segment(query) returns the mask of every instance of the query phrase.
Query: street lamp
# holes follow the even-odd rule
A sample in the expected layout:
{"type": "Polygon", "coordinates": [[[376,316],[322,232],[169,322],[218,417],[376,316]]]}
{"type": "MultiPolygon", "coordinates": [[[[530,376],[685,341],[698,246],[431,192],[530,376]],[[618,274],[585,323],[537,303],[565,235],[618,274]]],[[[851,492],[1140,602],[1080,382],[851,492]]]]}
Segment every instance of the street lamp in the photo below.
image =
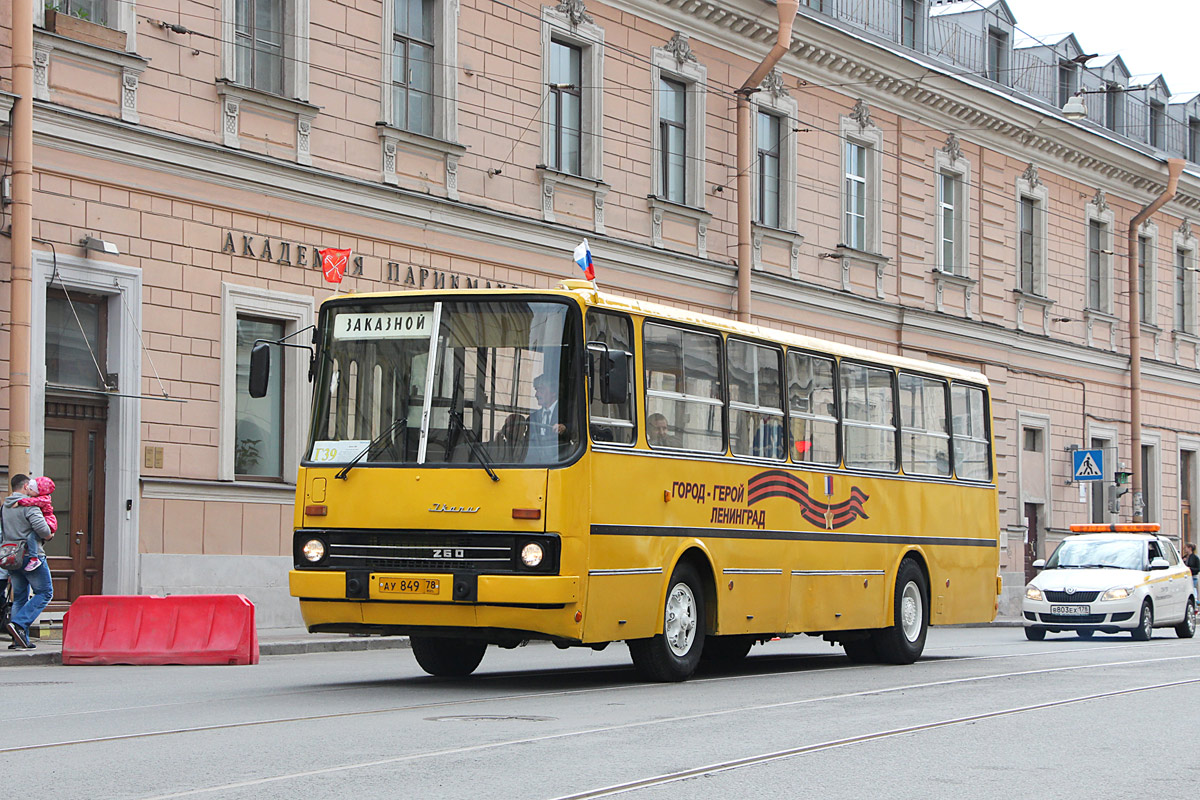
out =
{"type": "Polygon", "coordinates": [[[1065,117],[1070,120],[1082,120],[1087,118],[1087,109],[1082,96],[1082,92],[1076,92],[1067,101],[1062,110],[1065,117]]]}

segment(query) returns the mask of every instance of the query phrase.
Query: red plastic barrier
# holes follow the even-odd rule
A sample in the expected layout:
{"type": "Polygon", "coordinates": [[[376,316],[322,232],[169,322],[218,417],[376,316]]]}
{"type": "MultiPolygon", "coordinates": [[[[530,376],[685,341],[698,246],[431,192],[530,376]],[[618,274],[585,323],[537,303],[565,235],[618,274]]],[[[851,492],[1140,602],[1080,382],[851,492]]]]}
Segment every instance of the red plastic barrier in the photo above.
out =
{"type": "Polygon", "coordinates": [[[253,604],[244,595],[196,595],[140,596],[82,596],[73,602],[63,621],[62,663],[66,665],[255,664],[260,660],[253,604]]]}

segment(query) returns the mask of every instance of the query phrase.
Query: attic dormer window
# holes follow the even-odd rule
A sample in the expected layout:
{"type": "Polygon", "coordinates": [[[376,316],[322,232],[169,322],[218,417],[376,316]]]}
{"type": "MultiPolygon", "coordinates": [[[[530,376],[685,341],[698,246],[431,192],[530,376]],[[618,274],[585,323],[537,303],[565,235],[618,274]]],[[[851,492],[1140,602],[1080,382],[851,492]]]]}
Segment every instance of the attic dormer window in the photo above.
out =
{"type": "Polygon", "coordinates": [[[1008,32],[995,28],[989,28],[988,35],[987,60],[987,68],[986,77],[995,82],[1007,84],[1008,40],[1008,32]]]}

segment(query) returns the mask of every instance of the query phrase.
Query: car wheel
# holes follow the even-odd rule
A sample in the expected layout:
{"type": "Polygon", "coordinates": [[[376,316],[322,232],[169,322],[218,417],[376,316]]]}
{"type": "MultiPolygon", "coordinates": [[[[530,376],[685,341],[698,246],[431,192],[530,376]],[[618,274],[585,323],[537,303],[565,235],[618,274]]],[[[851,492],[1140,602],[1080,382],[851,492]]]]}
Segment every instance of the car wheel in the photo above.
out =
{"type": "Polygon", "coordinates": [[[1191,638],[1195,635],[1196,627],[1196,607],[1193,599],[1189,598],[1184,618],[1180,623],[1175,626],[1175,631],[1179,639],[1186,639],[1191,638]]]}
{"type": "Polygon", "coordinates": [[[1091,629],[1081,629],[1076,631],[1077,636],[1082,639],[1089,639],[1093,636],[1095,631],[1091,629]]]}
{"type": "Polygon", "coordinates": [[[1025,627],[1024,630],[1026,638],[1031,641],[1041,641],[1045,639],[1046,635],[1046,631],[1044,628],[1034,627],[1025,627]]]}
{"type": "Polygon", "coordinates": [[[411,647],[418,664],[426,672],[437,677],[464,677],[471,674],[481,662],[487,647],[486,642],[438,637],[418,636],[410,636],[411,647]]]}
{"type": "Polygon", "coordinates": [[[905,559],[901,564],[897,574],[894,602],[894,624],[890,627],[875,631],[872,636],[875,651],[883,662],[897,664],[908,664],[914,662],[922,653],[927,634],[929,618],[928,591],[922,571],[912,559],[905,559]]]}
{"type": "Polygon", "coordinates": [[[635,668],[643,679],[659,682],[678,682],[686,679],[696,670],[705,645],[705,618],[704,597],[700,579],[693,567],[683,562],[672,572],[664,608],[663,633],[646,639],[631,640],[627,643],[635,668]]]}
{"type": "Polygon", "coordinates": [[[1153,612],[1150,601],[1146,599],[1141,608],[1141,612],[1138,625],[1132,632],[1132,638],[1138,641],[1147,641],[1151,639],[1153,631],[1153,612]]]}
{"type": "Polygon", "coordinates": [[[727,668],[735,666],[745,659],[755,642],[755,636],[739,635],[733,636],[710,636],[705,638],[704,644],[701,656],[701,663],[708,667],[721,668],[727,668]]]}

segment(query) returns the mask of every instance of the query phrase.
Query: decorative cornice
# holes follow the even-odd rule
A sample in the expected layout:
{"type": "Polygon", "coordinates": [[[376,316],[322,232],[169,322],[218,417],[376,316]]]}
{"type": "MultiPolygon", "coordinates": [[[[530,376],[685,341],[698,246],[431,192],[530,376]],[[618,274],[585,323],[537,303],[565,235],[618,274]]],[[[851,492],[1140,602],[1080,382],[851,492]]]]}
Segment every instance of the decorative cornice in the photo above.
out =
{"type": "Polygon", "coordinates": [[[952,163],[956,162],[962,157],[961,144],[959,139],[955,133],[949,133],[942,149],[947,155],[952,163]]]}
{"type": "Polygon", "coordinates": [[[594,19],[587,13],[584,0],[563,0],[555,7],[555,11],[566,16],[573,27],[577,27],[582,23],[594,24],[594,19]]]}
{"type": "Polygon", "coordinates": [[[680,31],[676,31],[673,37],[664,45],[664,49],[673,56],[678,66],[682,67],[687,61],[696,62],[697,58],[691,48],[688,35],[684,34],[680,31]]]}

